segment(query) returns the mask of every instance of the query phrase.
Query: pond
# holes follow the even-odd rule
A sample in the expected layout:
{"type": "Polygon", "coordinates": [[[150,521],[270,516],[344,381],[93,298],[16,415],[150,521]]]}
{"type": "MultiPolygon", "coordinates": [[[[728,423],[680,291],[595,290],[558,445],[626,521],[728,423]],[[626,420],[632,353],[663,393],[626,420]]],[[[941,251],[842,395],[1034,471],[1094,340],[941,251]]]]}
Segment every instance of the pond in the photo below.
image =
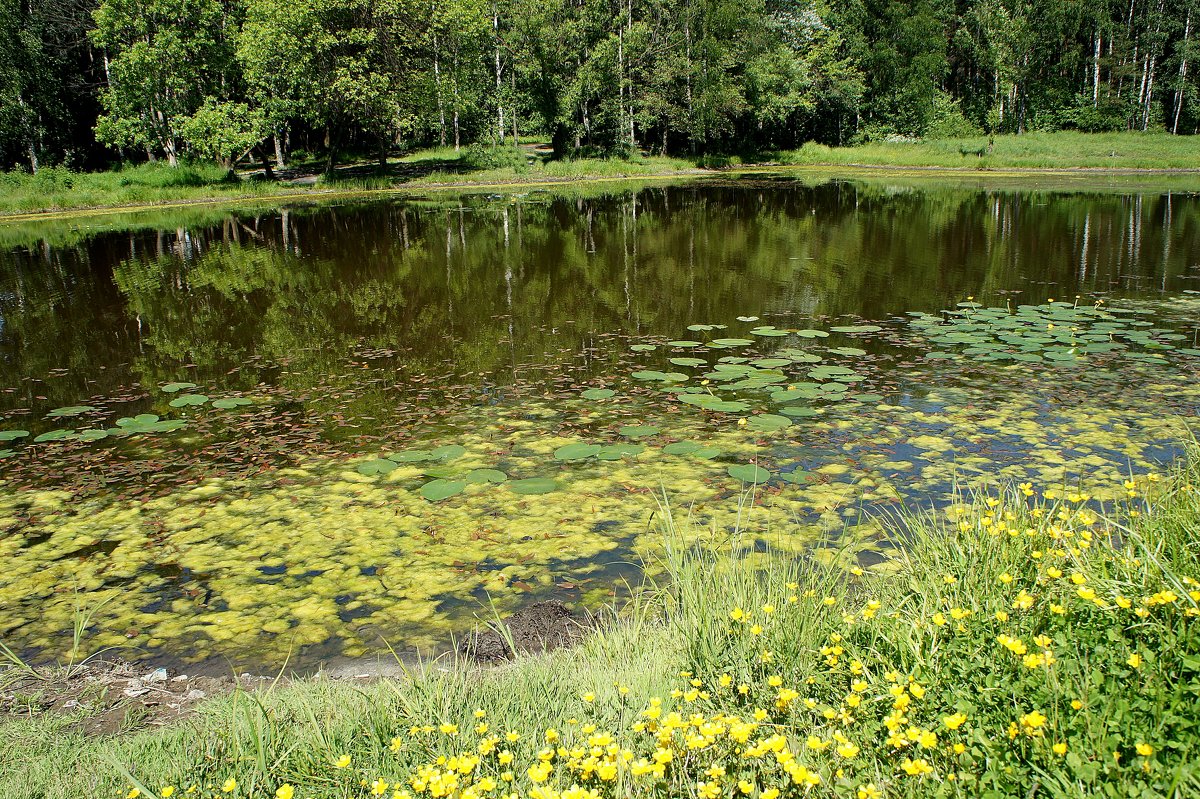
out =
{"type": "Polygon", "coordinates": [[[87,621],[86,651],[113,646],[122,657],[216,668],[290,666],[302,670],[386,650],[435,652],[478,622],[548,596],[593,607],[618,597],[661,557],[661,515],[674,514],[680,544],[769,549],[884,569],[904,510],[948,509],[967,492],[1027,483],[1025,491],[1097,506],[1134,500],[1176,455],[1200,404],[1200,195],[1183,192],[1052,191],[762,175],[671,184],[415,197],[239,211],[188,210],[87,230],[59,224],[0,233],[0,641],[36,661],[64,658],[76,619],[87,621]]]}

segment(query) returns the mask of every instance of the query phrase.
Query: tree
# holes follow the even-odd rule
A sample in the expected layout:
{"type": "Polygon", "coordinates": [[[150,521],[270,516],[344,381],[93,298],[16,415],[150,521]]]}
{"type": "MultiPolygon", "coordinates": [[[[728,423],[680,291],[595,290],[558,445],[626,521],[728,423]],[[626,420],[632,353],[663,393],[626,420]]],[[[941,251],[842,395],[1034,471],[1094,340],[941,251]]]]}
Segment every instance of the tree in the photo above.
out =
{"type": "Polygon", "coordinates": [[[210,98],[224,98],[235,84],[232,34],[237,28],[240,4],[231,0],[102,0],[94,14],[96,26],[91,36],[96,45],[105,49],[107,84],[101,96],[104,112],[95,125],[98,140],[115,145],[143,147],[151,158],[161,151],[174,167],[180,155],[182,124],[210,98]]]}

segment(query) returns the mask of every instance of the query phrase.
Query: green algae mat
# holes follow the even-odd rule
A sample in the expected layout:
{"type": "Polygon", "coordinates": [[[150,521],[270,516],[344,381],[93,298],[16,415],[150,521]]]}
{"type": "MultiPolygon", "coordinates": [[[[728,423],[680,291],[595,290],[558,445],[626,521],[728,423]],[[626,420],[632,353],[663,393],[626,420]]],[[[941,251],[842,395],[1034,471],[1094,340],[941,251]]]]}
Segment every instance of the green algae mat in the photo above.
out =
{"type": "Polygon", "coordinates": [[[951,507],[962,491],[1012,482],[1087,497],[1095,509],[1139,495],[1176,453],[1200,407],[1200,200],[1188,195],[1068,194],[758,180],[651,188],[593,196],[474,196],[235,214],[171,229],[58,233],[7,248],[0,263],[0,639],[31,659],[53,660],[70,647],[74,620],[90,613],[87,648],[175,662],[309,667],[332,658],[397,649],[435,650],[494,614],[548,596],[593,607],[627,590],[661,551],[655,514],[691,515],[708,544],[739,532],[752,546],[886,569],[903,508],[951,507]]]}

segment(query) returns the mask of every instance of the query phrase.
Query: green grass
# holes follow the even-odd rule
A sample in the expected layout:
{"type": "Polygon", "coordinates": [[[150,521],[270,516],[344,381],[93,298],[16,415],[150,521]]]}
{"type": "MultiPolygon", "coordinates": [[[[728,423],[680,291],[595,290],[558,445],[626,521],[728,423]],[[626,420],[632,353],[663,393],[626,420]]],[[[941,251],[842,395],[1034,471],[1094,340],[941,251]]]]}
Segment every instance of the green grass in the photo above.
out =
{"type": "Polygon", "coordinates": [[[153,205],[171,202],[214,202],[261,198],[319,197],[322,193],[390,190],[407,187],[456,186],[558,182],[695,173],[697,167],[744,168],[756,162],[803,166],[955,167],[975,170],[1104,169],[1200,170],[1200,150],[1192,137],[1142,133],[1092,134],[1061,132],[996,137],[990,155],[986,138],[866,144],[858,147],[834,148],[812,143],[796,150],[743,158],[714,156],[690,159],[655,156],[621,159],[548,160],[542,151],[465,147],[457,152],[451,147],[426,149],[389,162],[388,174],[375,174],[373,161],[345,165],[331,178],[322,177],[309,186],[236,178],[212,164],[192,164],[173,169],[163,162],[98,173],[77,173],[59,168],[46,168],[33,175],[20,172],[0,173],[0,214],[17,214],[59,210],[153,205]]]}
{"type": "Polygon", "coordinates": [[[408,678],[363,684],[317,678],[208,701],[189,721],[164,729],[97,739],[80,734],[63,716],[12,717],[0,724],[0,745],[17,768],[0,771],[0,797],[118,797],[135,784],[149,797],[196,786],[197,795],[328,797],[411,795],[577,797],[595,789],[595,796],[733,796],[888,797],[1195,796],[1200,789],[1200,545],[1200,453],[1167,478],[1130,481],[1130,502],[1103,519],[1087,509],[1083,496],[1015,488],[1002,495],[965,498],[948,513],[895,518],[896,556],[868,569],[858,568],[850,551],[798,563],[763,554],[737,536],[701,549],[678,549],[684,524],[664,508],[665,574],[661,587],[650,586],[578,648],[482,671],[444,660],[413,669],[408,678]]]}
{"type": "Polygon", "coordinates": [[[984,136],[965,139],[925,140],[906,142],[881,142],[852,147],[833,148],[817,144],[809,144],[797,150],[776,153],[770,159],[785,164],[851,164],[885,166],[927,166],[990,169],[1061,169],[1084,168],[1120,169],[1200,169],[1200,147],[1194,137],[1154,133],[1101,133],[1057,132],[995,136],[991,152],[987,151],[989,140],[984,136]]]}

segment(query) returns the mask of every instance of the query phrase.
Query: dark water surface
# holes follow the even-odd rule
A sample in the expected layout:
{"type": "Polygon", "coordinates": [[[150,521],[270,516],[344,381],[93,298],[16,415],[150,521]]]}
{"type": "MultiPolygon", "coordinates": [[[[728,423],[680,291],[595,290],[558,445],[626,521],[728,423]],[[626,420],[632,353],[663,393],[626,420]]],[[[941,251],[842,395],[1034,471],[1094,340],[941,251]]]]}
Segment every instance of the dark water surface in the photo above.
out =
{"type": "Polygon", "coordinates": [[[1163,193],[1039,192],[756,178],[592,193],[443,197],[243,212],[202,212],[131,231],[36,230],[0,252],[0,431],[28,431],[0,444],[0,635],[36,658],[60,655],[76,612],[92,611],[92,645],[129,645],[128,656],[270,665],[290,653],[301,667],[378,650],[382,641],[433,649],[481,617],[542,595],[601,603],[662,540],[650,521],[657,489],[695,517],[681,536],[719,538],[740,524],[744,536],[796,553],[857,539],[877,547],[881,517],[901,504],[946,506],[952,487],[1012,480],[1121,500],[1123,480],[1158,469],[1175,455],[1184,420],[1196,416],[1200,271],[1200,195],[1163,193]],[[976,313],[975,304],[998,309],[979,323],[1025,325],[1009,343],[921,320],[915,313],[976,313]],[[741,467],[757,462],[767,482],[738,517],[741,467]],[[689,403],[712,392],[732,406],[689,403]],[[779,394],[792,384],[804,403],[779,394]],[[613,397],[580,395],[604,387],[613,397]]]}

